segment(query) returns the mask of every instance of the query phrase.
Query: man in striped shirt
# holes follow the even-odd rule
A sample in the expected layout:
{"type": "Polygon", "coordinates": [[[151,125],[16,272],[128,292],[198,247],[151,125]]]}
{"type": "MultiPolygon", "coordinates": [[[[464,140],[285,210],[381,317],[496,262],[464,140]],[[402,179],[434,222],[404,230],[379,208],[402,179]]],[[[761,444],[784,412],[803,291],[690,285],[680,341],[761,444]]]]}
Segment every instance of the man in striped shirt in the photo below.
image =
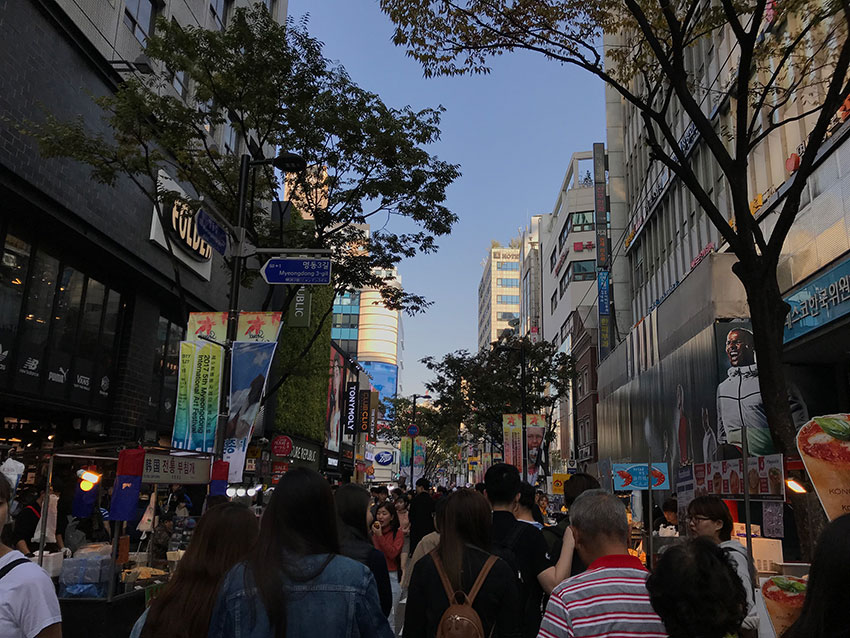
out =
{"type": "Polygon", "coordinates": [[[625,508],[618,498],[601,489],[585,491],[575,501],[570,509],[570,527],[564,537],[564,543],[570,542],[567,537],[571,534],[580,557],[589,566],[587,571],[566,580],[553,590],[537,638],[666,638],[667,634],[661,620],[651,606],[645,583],[648,573],[638,559],[628,554],[629,528],[625,508]]]}

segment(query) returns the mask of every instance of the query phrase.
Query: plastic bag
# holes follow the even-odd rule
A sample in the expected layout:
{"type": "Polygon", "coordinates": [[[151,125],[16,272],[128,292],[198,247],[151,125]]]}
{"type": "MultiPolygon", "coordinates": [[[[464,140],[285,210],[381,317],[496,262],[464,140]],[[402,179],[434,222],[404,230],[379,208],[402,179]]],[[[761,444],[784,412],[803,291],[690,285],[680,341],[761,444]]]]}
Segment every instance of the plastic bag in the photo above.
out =
{"type": "Polygon", "coordinates": [[[136,529],[141,532],[149,532],[153,531],[153,522],[155,514],[155,505],[156,505],[154,496],[152,495],[149,503],[141,519],[138,524],[136,529]]]}

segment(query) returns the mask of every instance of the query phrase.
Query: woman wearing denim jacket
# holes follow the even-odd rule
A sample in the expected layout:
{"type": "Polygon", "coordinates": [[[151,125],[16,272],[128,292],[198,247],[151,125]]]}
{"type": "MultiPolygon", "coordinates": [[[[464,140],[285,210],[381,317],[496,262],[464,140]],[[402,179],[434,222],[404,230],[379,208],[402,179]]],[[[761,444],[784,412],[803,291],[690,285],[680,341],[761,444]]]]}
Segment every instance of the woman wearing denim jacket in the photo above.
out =
{"type": "Polygon", "coordinates": [[[259,539],[249,559],[231,570],[222,586],[210,625],[209,638],[297,638],[310,636],[350,638],[368,637],[391,638],[392,633],[380,607],[374,577],[364,565],[339,555],[339,544],[332,492],[329,485],[317,472],[304,468],[296,468],[283,476],[275,490],[261,523],[259,539]]]}

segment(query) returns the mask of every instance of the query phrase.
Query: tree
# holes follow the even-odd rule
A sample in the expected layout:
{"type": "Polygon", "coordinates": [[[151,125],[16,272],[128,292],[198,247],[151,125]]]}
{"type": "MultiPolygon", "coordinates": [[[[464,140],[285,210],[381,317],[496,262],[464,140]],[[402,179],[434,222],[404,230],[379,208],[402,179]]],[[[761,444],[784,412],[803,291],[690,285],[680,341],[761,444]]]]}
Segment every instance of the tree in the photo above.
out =
{"type": "MultiPolygon", "coordinates": [[[[445,416],[433,406],[417,402],[415,423],[419,428],[419,435],[425,439],[425,457],[424,476],[430,479],[436,479],[439,469],[447,469],[453,466],[459,450],[458,444],[459,422],[455,422],[445,416]]],[[[389,442],[398,445],[407,434],[407,429],[413,422],[412,400],[405,397],[388,399],[387,403],[393,417],[392,425],[387,437],[389,442]]],[[[409,476],[409,468],[400,467],[400,476],[409,476]]]]}
{"type": "Polygon", "coordinates": [[[473,440],[487,440],[497,448],[502,450],[502,415],[508,413],[520,413],[523,401],[522,368],[525,358],[525,405],[527,414],[544,414],[547,426],[545,440],[548,445],[554,436],[553,412],[558,401],[568,397],[571,381],[575,374],[574,361],[570,356],[559,352],[552,343],[545,341],[535,343],[526,338],[508,337],[493,348],[473,355],[464,350],[446,354],[439,360],[429,357],[422,361],[435,376],[425,387],[438,398],[432,403],[443,419],[463,425],[473,440]]]}
{"type": "MultiPolygon", "coordinates": [[[[447,187],[460,175],[458,168],[428,153],[425,148],[439,138],[442,108],[390,108],[376,95],[357,86],[341,66],[336,66],[323,56],[321,43],[308,34],[305,22],[278,25],[259,2],[249,9],[236,8],[223,31],[180,26],[161,17],[144,50],[158,73],[128,76],[113,94],[96,99],[112,135],[90,133],[83,120],[61,121],[47,113],[43,122],[18,123],[38,139],[43,156],[72,158],[91,166],[93,180],[109,185],[128,178],[150,199],[164,228],[177,199],[185,216],[204,206],[232,224],[237,221],[239,158],[234,152],[239,146],[250,148],[253,156],[272,155],[279,149],[298,152],[312,169],[287,177],[287,191],[301,218],[311,223],[273,227],[266,209],[284,184],[270,167],[257,171],[251,180],[248,234],[253,244],[331,250],[333,265],[332,285],[335,293],[366,287],[378,289],[388,307],[416,314],[430,305],[424,297],[400,288],[386,273],[405,258],[437,250],[436,238],[448,234],[457,218],[444,204],[447,187]],[[392,218],[405,218],[406,232],[396,233],[388,227],[392,218]],[[212,131],[225,129],[225,149],[215,146],[212,131]],[[185,97],[174,92],[175,77],[189,90],[185,97]],[[366,224],[377,220],[379,229],[370,231],[366,224]]],[[[333,306],[329,305],[301,353],[304,357],[321,333],[333,306]]],[[[240,283],[249,285],[256,276],[257,260],[240,283]]],[[[180,270],[171,250],[175,281],[180,284],[180,270]]],[[[295,292],[294,285],[288,288],[284,310],[295,292]]],[[[181,312],[187,315],[181,287],[181,312]]]]}
{"type": "Polygon", "coordinates": [[[848,82],[850,3],[814,0],[713,0],[657,0],[537,0],[533,2],[506,0],[381,0],[382,8],[396,24],[395,41],[423,65],[426,75],[455,75],[487,72],[490,57],[517,50],[534,51],[553,61],[578,66],[600,78],[632,105],[643,122],[643,135],[652,159],[670,171],[687,188],[738,259],[733,269],[747,293],[759,366],[760,387],[768,423],[781,452],[793,453],[796,434],[782,368],[783,329],[789,306],[783,300],[776,274],[782,247],[800,208],[803,189],[815,166],[815,159],[834,126],[847,116],[837,111],[850,94],[848,82]],[[756,220],[750,209],[749,174],[753,154],[767,138],[794,123],[809,132],[795,172],[787,180],[772,228],[756,220]],[[731,221],[727,219],[707,185],[701,182],[689,152],[693,144],[681,144],[674,119],[675,104],[686,114],[702,143],[718,166],[730,196],[731,221]],[[690,60],[691,48],[702,39],[719,39],[721,35],[733,38],[732,53],[721,71],[720,109],[714,112],[702,98],[717,88],[708,86],[690,60]],[[722,124],[712,117],[729,106],[722,124]]]}

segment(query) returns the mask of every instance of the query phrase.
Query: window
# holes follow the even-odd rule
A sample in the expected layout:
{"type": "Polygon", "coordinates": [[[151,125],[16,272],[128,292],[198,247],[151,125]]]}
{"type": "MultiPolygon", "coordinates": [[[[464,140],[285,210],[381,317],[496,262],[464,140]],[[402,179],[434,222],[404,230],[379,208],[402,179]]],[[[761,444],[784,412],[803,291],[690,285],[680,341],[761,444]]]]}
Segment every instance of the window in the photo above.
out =
{"type": "Polygon", "coordinates": [[[556,310],[558,305],[558,302],[559,296],[557,291],[552,294],[552,296],[550,300],[550,310],[553,315],[556,310]]]}
{"type": "Polygon", "coordinates": [[[557,264],[558,254],[558,250],[554,250],[551,255],[550,258],[550,272],[552,272],[556,266],[557,264]]]}
{"type": "Polygon", "coordinates": [[[239,134],[231,122],[227,121],[224,126],[223,141],[225,151],[229,154],[234,154],[238,151],[239,134]]]}
{"type": "Polygon", "coordinates": [[[571,213],[569,221],[569,232],[577,231],[577,232],[594,230],[594,215],[593,211],[589,211],[585,212],[571,213]]]}
{"type": "Polygon", "coordinates": [[[213,23],[211,27],[220,30],[218,31],[223,31],[226,25],[228,2],[227,0],[210,0],[210,12],[213,23]]]}
{"type": "Polygon", "coordinates": [[[569,264],[566,275],[570,281],[583,281],[594,280],[596,277],[596,265],[594,260],[585,260],[581,261],[574,261],[569,264]]]}
{"type": "Polygon", "coordinates": [[[497,270],[519,271],[520,270],[518,261],[504,261],[500,262],[497,262],[497,270]]]}
{"type": "Polygon", "coordinates": [[[514,288],[519,288],[519,279],[509,278],[497,278],[497,286],[501,287],[514,288]]]}
{"type": "Polygon", "coordinates": [[[171,82],[172,86],[179,95],[184,98],[187,96],[188,90],[188,85],[184,71],[171,72],[171,82]]]}
{"type": "Polygon", "coordinates": [[[570,230],[570,216],[568,216],[560,232],[558,240],[558,244],[559,250],[563,248],[570,230]]]}
{"type": "Polygon", "coordinates": [[[126,0],[124,16],[124,22],[140,43],[144,45],[148,36],[150,33],[154,24],[155,13],[152,0],[126,0]]]}
{"type": "Polygon", "coordinates": [[[154,363],[153,377],[148,405],[148,415],[151,420],[165,424],[172,424],[177,392],[177,378],[179,367],[180,343],[184,336],[184,328],[161,316],[158,320],[156,342],[156,352],[154,363]]]}
{"type": "Polygon", "coordinates": [[[519,295],[497,295],[497,304],[510,305],[517,305],[520,304],[519,295]]]}
{"type": "Polygon", "coordinates": [[[520,314],[513,312],[497,312],[497,321],[510,321],[518,318],[520,314]]]}
{"type": "Polygon", "coordinates": [[[570,271],[568,269],[561,278],[559,284],[559,294],[562,298],[564,294],[570,281],[569,276],[570,271]]]}
{"type": "Polygon", "coordinates": [[[562,343],[566,340],[569,333],[569,318],[565,320],[560,329],[560,338],[562,343]]]}
{"type": "MultiPolygon", "coordinates": [[[[15,342],[21,306],[23,301],[25,284],[27,278],[31,247],[28,243],[9,233],[5,240],[5,245],[0,263],[0,332],[3,336],[0,346],[0,356],[8,350],[8,343],[15,342]]],[[[6,370],[5,366],[0,361],[0,371],[6,370]]],[[[7,367],[9,361],[8,356],[5,358],[7,367]]]]}

